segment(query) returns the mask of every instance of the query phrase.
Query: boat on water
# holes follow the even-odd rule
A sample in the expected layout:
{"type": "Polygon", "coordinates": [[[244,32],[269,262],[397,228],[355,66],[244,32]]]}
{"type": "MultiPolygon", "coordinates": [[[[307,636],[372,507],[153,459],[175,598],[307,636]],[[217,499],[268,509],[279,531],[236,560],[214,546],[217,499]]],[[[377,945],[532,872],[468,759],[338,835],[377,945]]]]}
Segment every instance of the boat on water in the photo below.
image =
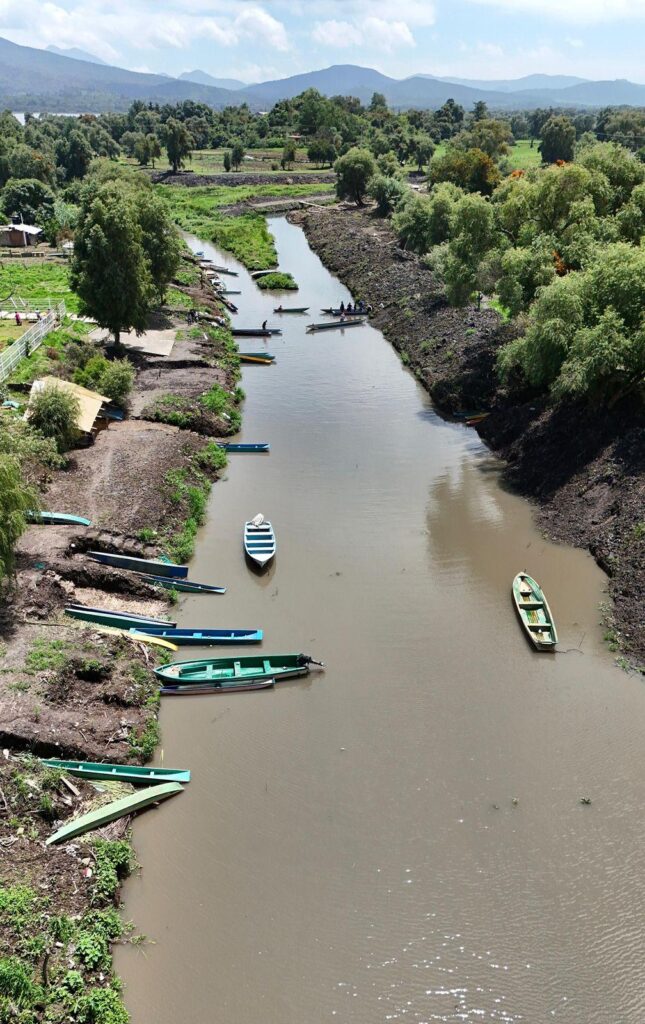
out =
{"type": "Polygon", "coordinates": [[[73,776],[92,780],[105,779],[127,782],[137,785],[149,785],[153,783],[159,783],[172,782],[186,784],[190,782],[191,774],[189,770],[180,770],[147,766],[113,764],[109,763],[46,758],[41,759],[41,763],[49,767],[60,769],[73,776]]]}
{"type": "Polygon", "coordinates": [[[80,605],[71,605],[64,609],[65,615],[78,620],[121,628],[127,630],[134,629],[138,632],[145,633],[147,627],[172,628],[176,627],[176,622],[172,622],[138,615],[133,613],[88,607],[80,605]]]}
{"type": "Polygon", "coordinates": [[[224,296],[235,295],[239,295],[241,294],[241,290],[235,290],[221,289],[220,294],[224,296]]]}
{"type": "Polygon", "coordinates": [[[521,623],[530,641],[538,651],[553,651],[558,641],[557,631],[553,617],[545,595],[536,581],[525,572],[519,572],[514,579],[512,586],[512,594],[521,623]]]}
{"type": "Polygon", "coordinates": [[[257,352],[240,352],[239,355],[240,361],[244,363],[267,364],[272,364],[275,360],[275,356],[269,353],[257,352]]]}
{"type": "Polygon", "coordinates": [[[230,453],[261,453],[270,451],[270,443],[233,443],[217,442],[218,446],[219,447],[230,453]]]}
{"type": "Polygon", "coordinates": [[[264,680],[280,680],[308,675],[311,664],[321,665],[305,654],[278,654],[217,658],[172,662],[154,669],[156,676],[162,681],[164,688],[200,684],[219,685],[227,682],[236,683],[254,682],[264,680]]]}
{"type": "Polygon", "coordinates": [[[243,539],[244,549],[247,556],[260,567],[266,566],[276,553],[276,538],[271,522],[265,519],[261,513],[253,519],[244,523],[243,539]]]}
{"type": "Polygon", "coordinates": [[[308,311],[310,307],[292,307],[288,308],[280,307],[274,308],[273,311],[276,314],[300,314],[304,313],[308,311]]]}
{"type": "Polygon", "coordinates": [[[210,684],[196,684],[176,686],[166,685],[161,688],[160,693],[166,696],[192,696],[197,695],[202,696],[210,694],[225,694],[237,692],[246,692],[271,689],[275,686],[275,680],[273,678],[246,682],[227,681],[210,684]]]}
{"type": "Polygon", "coordinates": [[[253,271],[249,274],[253,280],[257,280],[270,274],[278,273],[277,267],[272,269],[269,269],[253,271]]]}
{"type": "Polygon", "coordinates": [[[113,553],[94,551],[87,551],[87,557],[102,564],[111,566],[149,575],[177,578],[186,578],[188,573],[188,567],[180,565],[164,560],[146,559],[113,553]]]}
{"type": "Polygon", "coordinates": [[[238,272],[226,267],[217,265],[211,259],[203,259],[202,264],[204,268],[222,274],[230,276],[239,276],[238,272]]]}
{"type": "Polygon", "coordinates": [[[219,586],[195,582],[187,579],[180,579],[148,575],[142,575],[140,579],[152,585],[179,592],[186,593],[222,594],[226,593],[226,587],[219,586]]]}
{"type": "Polygon", "coordinates": [[[359,309],[352,308],[352,310],[329,307],[321,308],[322,313],[330,316],[339,317],[343,315],[347,317],[360,316],[367,316],[369,311],[365,308],[359,309]]]}
{"type": "Polygon", "coordinates": [[[167,782],[162,784],[149,787],[95,809],[69,822],[46,839],[45,845],[53,845],[78,836],[95,829],[150,805],[182,792],[183,786],[176,782],[167,782]]]}
{"type": "MultiPolygon", "coordinates": [[[[169,627],[146,627],[145,634],[151,637],[160,637],[178,646],[204,646],[232,644],[237,645],[259,643],[263,640],[263,631],[256,629],[196,629],[169,627]]],[[[145,631],[134,629],[130,632],[134,634],[145,631]]]]}
{"type": "Polygon", "coordinates": [[[467,426],[475,426],[484,421],[491,414],[488,412],[469,417],[465,421],[467,426]]]}
{"type": "Polygon", "coordinates": [[[91,521],[84,517],[63,513],[47,511],[31,511],[26,514],[29,521],[35,523],[41,523],[45,525],[62,525],[91,526],[91,521]]]}
{"type": "Polygon", "coordinates": [[[232,328],[231,332],[234,337],[265,337],[282,334],[282,330],[278,328],[267,328],[259,327],[257,328],[232,328]]]}
{"type": "Polygon", "coordinates": [[[364,316],[344,320],[340,319],[330,322],[308,324],[307,333],[338,329],[343,329],[362,325],[366,322],[367,318],[364,316]]]}

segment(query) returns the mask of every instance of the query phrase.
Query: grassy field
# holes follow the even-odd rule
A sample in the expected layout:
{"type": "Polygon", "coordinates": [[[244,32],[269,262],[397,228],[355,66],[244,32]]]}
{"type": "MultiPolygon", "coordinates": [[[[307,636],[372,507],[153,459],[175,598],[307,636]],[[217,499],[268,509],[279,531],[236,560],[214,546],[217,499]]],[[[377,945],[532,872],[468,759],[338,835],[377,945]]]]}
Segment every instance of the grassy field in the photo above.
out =
{"type": "Polygon", "coordinates": [[[510,148],[509,154],[506,158],[511,170],[520,169],[527,169],[540,166],[541,162],[541,156],[538,150],[538,144],[536,141],[532,149],[530,140],[518,140],[514,146],[510,148]]]}
{"type": "Polygon", "coordinates": [[[25,324],[19,327],[14,321],[2,320],[0,323],[0,351],[10,344],[22,335],[29,325],[25,324]]]}
{"type": "Polygon", "coordinates": [[[68,269],[66,265],[34,259],[23,262],[17,259],[0,263],[0,298],[6,301],[9,296],[20,305],[20,300],[44,305],[55,304],[63,299],[69,312],[78,312],[78,299],[69,287],[68,269]]]}
{"type": "MultiPolygon", "coordinates": [[[[280,166],[282,149],[267,149],[265,150],[252,150],[247,152],[247,157],[252,158],[244,160],[240,169],[242,172],[255,173],[285,173],[280,166]]],[[[223,159],[226,149],[216,149],[212,150],[194,150],[186,167],[198,173],[209,174],[216,174],[225,173],[223,159]]],[[[322,168],[316,164],[310,163],[307,159],[305,150],[297,150],[296,161],[291,169],[294,173],[319,172],[330,168],[322,168]]],[[[230,172],[233,179],[235,172],[230,172]]]]}

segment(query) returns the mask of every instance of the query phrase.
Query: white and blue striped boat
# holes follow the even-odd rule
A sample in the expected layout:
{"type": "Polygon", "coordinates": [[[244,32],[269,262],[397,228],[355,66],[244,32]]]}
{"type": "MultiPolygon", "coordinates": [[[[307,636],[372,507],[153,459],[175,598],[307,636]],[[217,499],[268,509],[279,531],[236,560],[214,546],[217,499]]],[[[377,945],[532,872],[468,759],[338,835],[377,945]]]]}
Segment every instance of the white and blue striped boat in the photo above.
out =
{"type": "Polygon", "coordinates": [[[248,557],[260,567],[265,567],[274,556],[276,551],[276,540],[272,524],[260,514],[244,524],[244,548],[248,557]]]}

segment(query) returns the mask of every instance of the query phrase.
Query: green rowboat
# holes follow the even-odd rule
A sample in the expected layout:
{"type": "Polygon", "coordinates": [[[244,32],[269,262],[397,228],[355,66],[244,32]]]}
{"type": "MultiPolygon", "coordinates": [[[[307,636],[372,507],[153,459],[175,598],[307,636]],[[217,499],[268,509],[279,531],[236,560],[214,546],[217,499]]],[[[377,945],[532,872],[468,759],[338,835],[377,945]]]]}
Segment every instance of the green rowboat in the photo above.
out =
{"type": "Polygon", "coordinates": [[[56,844],[83,834],[91,830],[97,829],[115,820],[183,791],[182,785],[175,782],[170,782],[141,790],[89,812],[75,819],[63,826],[49,837],[46,841],[46,845],[56,844]]]}
{"type": "Polygon", "coordinates": [[[525,572],[520,572],[513,580],[512,591],[513,597],[520,620],[529,639],[538,651],[553,651],[558,641],[555,623],[546,598],[538,583],[525,572]]]}
{"type": "Polygon", "coordinates": [[[190,771],[146,766],[126,765],[67,760],[50,758],[41,760],[44,765],[64,771],[73,776],[88,779],[106,779],[132,783],[134,785],[149,785],[153,783],[164,783],[173,782],[187,784],[190,780],[190,771]]]}
{"type": "Polygon", "coordinates": [[[164,683],[164,688],[198,684],[222,684],[228,682],[247,682],[273,679],[277,682],[284,679],[307,675],[311,664],[320,664],[304,654],[279,654],[246,656],[237,658],[233,657],[174,662],[154,670],[156,675],[164,683]]]}

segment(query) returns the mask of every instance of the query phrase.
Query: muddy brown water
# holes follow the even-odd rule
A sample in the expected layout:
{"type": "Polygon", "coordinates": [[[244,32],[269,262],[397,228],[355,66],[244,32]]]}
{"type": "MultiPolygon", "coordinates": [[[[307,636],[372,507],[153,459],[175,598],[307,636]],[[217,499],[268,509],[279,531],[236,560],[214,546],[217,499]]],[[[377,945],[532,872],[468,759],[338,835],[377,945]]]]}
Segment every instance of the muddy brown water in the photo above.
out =
{"type": "MultiPolygon", "coordinates": [[[[125,913],[154,944],[118,952],[117,960],[134,1024],[290,1024],[461,1021],[639,1023],[645,1019],[644,936],[645,876],[643,742],[645,699],[642,682],[619,671],[603,645],[599,608],[606,580],[587,553],[550,544],[535,530],[529,505],[500,487],[500,467],[470,428],[441,420],[388,343],[371,327],[307,336],[306,317],[273,316],[273,305],[311,305],[311,314],[350,296],[310,250],[301,230],[278,218],[271,222],[283,269],[294,272],[301,289],[296,295],[264,296],[239,265],[239,326],[279,322],[282,336],[241,346],[274,352],[276,365],[245,368],[244,441],[270,441],[270,456],[231,456],[225,481],[215,486],[191,570],[192,578],[227,585],[226,597],[187,597],[177,613],[182,625],[264,628],[266,652],[304,651],[326,661],[326,671],[260,693],[162,700],[163,764],[193,769],[193,780],[182,796],[137,820],[134,843],[145,870],[125,888],[125,913]],[[511,579],[522,568],[537,576],[550,598],[565,655],[539,655],[528,648],[510,602],[511,579]],[[260,510],[273,520],[279,545],[275,564],[264,577],[249,571],[242,553],[242,522],[260,510]]],[[[192,245],[231,267],[235,261],[193,238],[192,245]]]]}

